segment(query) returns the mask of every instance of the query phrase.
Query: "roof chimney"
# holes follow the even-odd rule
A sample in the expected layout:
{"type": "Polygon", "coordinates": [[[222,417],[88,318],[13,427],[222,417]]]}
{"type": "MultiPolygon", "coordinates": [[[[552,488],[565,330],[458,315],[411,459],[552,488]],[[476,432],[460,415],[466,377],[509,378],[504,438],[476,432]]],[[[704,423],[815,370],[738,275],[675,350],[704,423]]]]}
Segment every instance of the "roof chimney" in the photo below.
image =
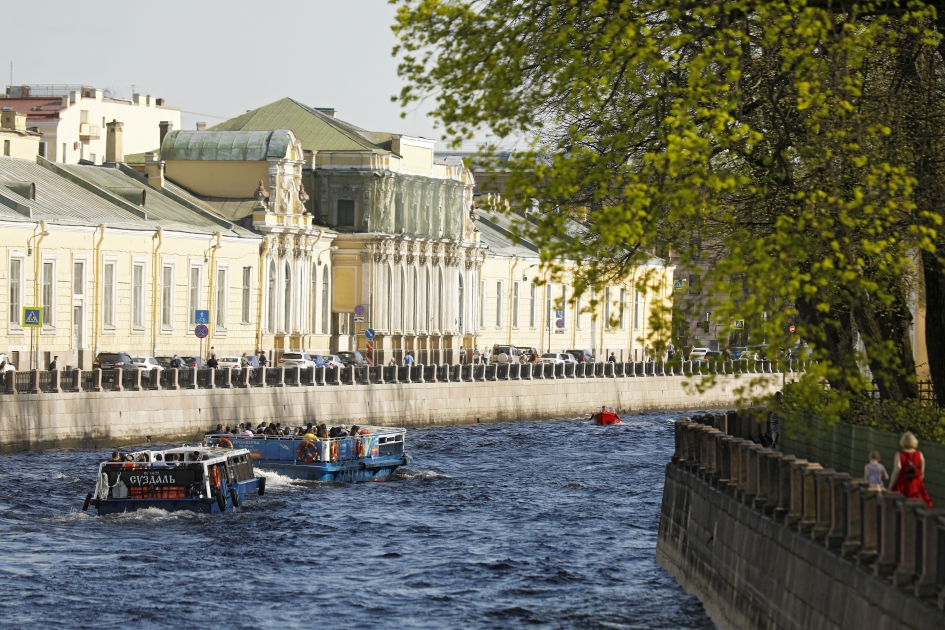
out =
{"type": "Polygon", "coordinates": [[[199,131],[205,131],[206,129],[206,123],[204,122],[197,122],[196,125],[196,130],[199,131]]]}
{"type": "Polygon", "coordinates": [[[318,108],[314,108],[315,110],[325,114],[332,117],[336,117],[336,112],[335,108],[326,108],[320,107],[318,108]]]}
{"type": "Polygon", "coordinates": [[[154,153],[145,153],[145,174],[148,180],[148,185],[158,190],[162,190],[164,186],[164,171],[165,165],[163,161],[159,161],[154,153]]]}
{"type": "Polygon", "coordinates": [[[5,111],[0,114],[0,128],[22,131],[26,131],[27,114],[14,111],[5,111]]]}
{"type": "Polygon", "coordinates": [[[105,163],[110,163],[112,164],[124,161],[123,136],[123,123],[113,119],[113,121],[107,123],[105,163]]]}
{"type": "Polygon", "coordinates": [[[160,139],[159,146],[163,145],[164,139],[168,132],[173,129],[173,123],[169,121],[162,121],[159,123],[160,133],[160,139]]]}

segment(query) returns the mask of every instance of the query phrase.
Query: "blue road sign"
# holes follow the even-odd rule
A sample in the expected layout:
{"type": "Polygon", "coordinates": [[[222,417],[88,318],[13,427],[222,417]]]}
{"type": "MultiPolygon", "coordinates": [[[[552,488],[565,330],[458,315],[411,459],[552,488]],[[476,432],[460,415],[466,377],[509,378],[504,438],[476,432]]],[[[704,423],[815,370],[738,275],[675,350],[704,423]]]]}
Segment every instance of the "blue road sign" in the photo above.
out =
{"type": "Polygon", "coordinates": [[[364,306],[359,304],[355,307],[354,311],[355,315],[359,316],[363,316],[365,312],[365,310],[364,306]]]}
{"type": "Polygon", "coordinates": [[[565,325],[565,323],[563,319],[560,318],[556,320],[555,325],[558,329],[563,329],[565,325]]]}
{"type": "Polygon", "coordinates": [[[194,328],[194,333],[198,338],[202,339],[207,337],[209,333],[208,327],[203,324],[199,324],[194,328]]]}
{"type": "Polygon", "coordinates": [[[376,335],[375,329],[369,328],[367,329],[366,329],[364,333],[366,338],[369,339],[374,339],[376,335]]]}
{"type": "Polygon", "coordinates": [[[42,327],[42,307],[24,307],[22,313],[22,326],[27,327],[42,327]]]}
{"type": "Polygon", "coordinates": [[[683,280],[679,279],[678,280],[674,280],[674,289],[682,289],[683,287],[683,280]]]}
{"type": "Polygon", "coordinates": [[[556,309],[555,312],[555,317],[559,319],[565,318],[564,317],[564,310],[562,309],[556,309]]]}
{"type": "Polygon", "coordinates": [[[195,310],[195,324],[209,325],[209,310],[195,310]]]}

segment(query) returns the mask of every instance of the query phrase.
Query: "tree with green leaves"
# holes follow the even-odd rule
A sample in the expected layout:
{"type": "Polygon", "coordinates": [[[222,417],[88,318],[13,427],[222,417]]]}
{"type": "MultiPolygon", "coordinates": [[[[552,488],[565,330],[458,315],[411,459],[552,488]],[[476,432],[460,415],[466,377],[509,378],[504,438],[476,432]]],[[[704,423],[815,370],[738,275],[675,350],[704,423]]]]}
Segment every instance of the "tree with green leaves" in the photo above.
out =
{"type": "Polygon", "coordinates": [[[459,142],[486,134],[498,140],[482,147],[483,160],[506,138],[525,138],[530,145],[507,161],[506,196],[520,209],[537,203],[539,211],[520,221],[518,229],[541,247],[543,263],[554,272],[558,260],[581,261],[584,274],[574,288],[595,294],[653,253],[676,251],[684,265],[693,258],[695,242],[714,251],[716,263],[708,275],[716,298],[713,313],[723,321],[754,320],[753,342],[786,348],[796,340],[787,327],[795,322],[798,336],[811,342],[816,363],[795,386],[832,417],[871,386],[867,367],[882,397],[894,401],[917,397],[916,367],[912,349],[913,305],[928,300],[926,340],[935,395],[945,405],[945,246],[941,231],[945,210],[943,130],[945,71],[936,3],[711,0],[672,2],[664,0],[391,0],[399,6],[395,31],[399,37],[400,74],[407,82],[398,98],[404,108],[428,97],[446,138],[459,142]],[[581,238],[565,238],[576,206],[589,210],[581,238]]]}

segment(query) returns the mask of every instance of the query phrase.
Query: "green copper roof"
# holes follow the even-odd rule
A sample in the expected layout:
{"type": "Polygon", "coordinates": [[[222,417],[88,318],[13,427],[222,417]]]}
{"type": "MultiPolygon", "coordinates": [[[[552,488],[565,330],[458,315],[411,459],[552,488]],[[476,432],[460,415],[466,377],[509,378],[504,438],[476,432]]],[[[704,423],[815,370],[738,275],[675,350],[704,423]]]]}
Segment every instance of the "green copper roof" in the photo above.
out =
{"type": "Polygon", "coordinates": [[[389,152],[391,134],[369,132],[289,98],[283,98],[214,126],[210,131],[259,131],[275,129],[291,129],[306,151],[354,151],[389,152]]]}
{"type": "Polygon", "coordinates": [[[250,161],[265,160],[269,157],[282,157],[286,154],[290,140],[290,134],[284,127],[273,131],[171,131],[166,135],[161,148],[161,158],[166,161],[193,161],[197,160],[216,161],[250,161]]]}

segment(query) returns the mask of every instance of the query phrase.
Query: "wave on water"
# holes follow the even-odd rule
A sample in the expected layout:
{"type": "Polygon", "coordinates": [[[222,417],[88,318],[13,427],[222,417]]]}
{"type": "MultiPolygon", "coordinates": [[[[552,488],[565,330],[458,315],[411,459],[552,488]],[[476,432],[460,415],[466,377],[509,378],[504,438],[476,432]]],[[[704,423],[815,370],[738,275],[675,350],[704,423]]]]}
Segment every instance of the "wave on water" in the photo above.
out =
{"type": "Polygon", "coordinates": [[[259,476],[266,478],[266,492],[275,489],[283,489],[297,486],[303,480],[294,479],[276,472],[257,468],[254,472],[259,476]]]}
{"type": "Polygon", "coordinates": [[[452,479],[452,477],[443,473],[439,473],[431,470],[412,470],[401,467],[394,471],[392,478],[400,480],[417,480],[426,481],[438,479],[452,479]]]}
{"type": "Polygon", "coordinates": [[[147,523],[173,520],[192,519],[201,517],[198,513],[185,510],[170,512],[159,508],[151,507],[133,511],[116,514],[107,515],[101,518],[109,519],[116,522],[143,522],[147,523]]]}

